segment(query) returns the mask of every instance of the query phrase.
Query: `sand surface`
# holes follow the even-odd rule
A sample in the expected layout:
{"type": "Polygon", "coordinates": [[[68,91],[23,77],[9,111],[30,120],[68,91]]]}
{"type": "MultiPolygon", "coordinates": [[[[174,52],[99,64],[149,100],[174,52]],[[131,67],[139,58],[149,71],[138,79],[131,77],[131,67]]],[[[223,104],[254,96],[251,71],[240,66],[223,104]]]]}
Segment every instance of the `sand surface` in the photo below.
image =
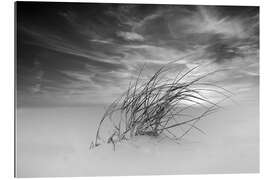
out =
{"type": "Polygon", "coordinates": [[[94,106],[92,107],[80,107],[76,108],[72,107],[60,108],[20,108],[17,112],[17,177],[44,177],[67,176],[85,176],[108,175],[140,175],[163,174],[188,174],[211,173],[254,173],[259,172],[259,117],[258,106],[253,106],[237,108],[228,108],[210,116],[198,124],[207,134],[203,135],[196,131],[189,134],[184,140],[177,144],[167,139],[146,137],[137,137],[129,141],[116,145],[115,152],[112,145],[106,145],[100,146],[90,151],[89,145],[94,136],[98,121],[101,117],[104,110],[103,106],[94,106]]]}

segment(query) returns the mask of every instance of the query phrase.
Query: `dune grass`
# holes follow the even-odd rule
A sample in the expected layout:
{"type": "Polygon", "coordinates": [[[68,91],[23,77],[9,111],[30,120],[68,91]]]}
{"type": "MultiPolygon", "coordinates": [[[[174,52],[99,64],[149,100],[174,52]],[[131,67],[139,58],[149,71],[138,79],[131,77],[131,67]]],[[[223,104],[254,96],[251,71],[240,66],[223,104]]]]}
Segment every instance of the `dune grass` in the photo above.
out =
{"type": "Polygon", "coordinates": [[[230,98],[231,92],[213,83],[203,81],[208,77],[220,72],[220,70],[211,72],[192,78],[186,78],[199,68],[199,66],[194,67],[183,74],[180,72],[172,79],[166,78],[166,73],[170,73],[171,67],[167,64],[156,71],[153,76],[146,80],[143,80],[142,75],[144,68],[141,68],[139,74],[134,82],[130,82],[129,86],[125,92],[108,107],[98,125],[95,140],[91,143],[90,148],[93,148],[103,143],[112,143],[115,148],[115,143],[125,140],[127,140],[135,136],[140,136],[144,135],[148,136],[157,137],[161,135],[161,134],[176,142],[180,140],[193,129],[204,134],[204,131],[197,127],[196,123],[205,117],[216,111],[220,108],[219,102],[214,102],[204,95],[203,92],[212,92],[220,95],[225,99],[230,98]],[[103,124],[108,122],[112,123],[111,133],[102,137],[103,124]],[[189,112],[196,107],[204,110],[195,115],[189,112]],[[117,118],[112,118],[116,114],[121,115],[117,118]]]}

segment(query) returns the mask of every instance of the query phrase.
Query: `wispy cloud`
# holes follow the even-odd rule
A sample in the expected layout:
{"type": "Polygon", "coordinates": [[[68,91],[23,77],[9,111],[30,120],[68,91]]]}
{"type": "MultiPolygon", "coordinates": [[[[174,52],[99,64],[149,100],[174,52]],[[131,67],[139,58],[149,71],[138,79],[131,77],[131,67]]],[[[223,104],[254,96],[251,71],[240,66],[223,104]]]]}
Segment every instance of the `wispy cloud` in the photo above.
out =
{"type": "Polygon", "coordinates": [[[216,10],[207,9],[203,7],[199,7],[198,9],[199,9],[198,13],[196,13],[188,20],[186,19],[184,23],[191,26],[190,29],[190,33],[209,33],[222,34],[229,38],[231,37],[240,38],[246,38],[248,35],[248,31],[247,33],[243,23],[243,20],[238,18],[223,17],[219,17],[218,11],[217,13],[216,10]]]}
{"type": "MultiPolygon", "coordinates": [[[[74,45],[74,43],[67,41],[69,40],[61,39],[58,37],[48,35],[45,33],[40,32],[23,27],[22,29],[27,33],[32,35],[35,39],[35,41],[29,42],[24,42],[27,43],[46,48],[56,51],[64,53],[78,56],[86,58],[90,60],[91,61],[105,62],[110,63],[114,63],[119,64],[119,62],[113,60],[116,60],[114,59],[101,52],[90,50],[88,50],[92,48],[91,47],[89,43],[89,49],[86,48],[88,47],[81,47],[74,45]]],[[[104,44],[104,42],[108,43],[108,41],[102,41],[104,44]]],[[[93,41],[97,41],[99,40],[95,40],[93,41]]],[[[100,39],[99,42],[101,41],[100,39]]]]}
{"type": "MultiPolygon", "coordinates": [[[[218,11],[220,10],[213,7],[209,7],[199,6],[196,11],[189,15],[182,18],[176,19],[170,25],[171,30],[175,36],[178,36],[178,33],[198,34],[202,34],[206,33],[223,35],[227,38],[237,38],[241,39],[246,38],[251,34],[250,29],[255,28],[251,26],[256,26],[258,22],[257,20],[251,24],[246,24],[252,17],[241,17],[241,13],[239,16],[230,16],[230,14],[223,16],[225,15],[218,11]]],[[[254,15],[255,19],[258,15],[254,15]]]]}
{"type": "Polygon", "coordinates": [[[117,32],[117,35],[120,37],[124,38],[125,40],[138,41],[143,41],[144,39],[145,38],[141,35],[137,33],[133,32],[125,32],[119,31],[121,32],[117,32]]]}
{"type": "Polygon", "coordinates": [[[112,44],[112,41],[111,40],[107,40],[95,39],[90,39],[89,41],[98,43],[107,44],[112,44]]]}

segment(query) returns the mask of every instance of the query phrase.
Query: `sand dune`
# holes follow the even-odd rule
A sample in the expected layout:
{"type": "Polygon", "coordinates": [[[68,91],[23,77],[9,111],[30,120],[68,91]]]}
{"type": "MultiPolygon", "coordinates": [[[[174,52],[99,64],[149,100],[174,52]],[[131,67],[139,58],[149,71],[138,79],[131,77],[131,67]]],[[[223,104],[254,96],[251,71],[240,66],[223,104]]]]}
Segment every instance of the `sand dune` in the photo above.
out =
{"type": "Polygon", "coordinates": [[[89,151],[89,142],[94,138],[96,128],[98,121],[102,115],[103,107],[96,106],[85,108],[26,108],[18,110],[17,119],[17,173],[18,177],[41,177],[64,176],[85,176],[108,175],[139,175],[162,174],[184,174],[213,173],[254,173],[259,172],[259,119],[258,106],[254,106],[238,108],[228,108],[210,116],[198,124],[200,128],[204,129],[207,133],[206,136],[195,131],[186,136],[184,140],[177,144],[168,139],[146,137],[148,136],[137,137],[131,140],[116,145],[114,152],[111,144],[103,145],[89,151]]]}

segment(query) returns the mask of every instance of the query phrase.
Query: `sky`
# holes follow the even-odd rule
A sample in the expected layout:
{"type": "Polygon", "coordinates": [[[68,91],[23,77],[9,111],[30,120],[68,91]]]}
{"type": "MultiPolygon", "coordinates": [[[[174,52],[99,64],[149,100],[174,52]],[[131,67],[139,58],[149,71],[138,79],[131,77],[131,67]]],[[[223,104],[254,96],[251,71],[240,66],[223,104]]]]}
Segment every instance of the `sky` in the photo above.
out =
{"type": "Polygon", "coordinates": [[[199,72],[194,72],[194,77],[203,74],[219,69],[230,69],[212,77],[211,81],[219,84],[234,93],[238,101],[257,102],[259,93],[259,8],[249,6],[207,6],[128,4],[69,3],[16,2],[17,26],[17,107],[62,106],[74,106],[109,103],[126,90],[130,81],[137,76],[141,67],[145,66],[143,76],[147,77],[160,67],[173,60],[179,59],[173,66],[172,72],[166,75],[173,77],[179,72],[183,72],[200,64],[199,72]]]}

